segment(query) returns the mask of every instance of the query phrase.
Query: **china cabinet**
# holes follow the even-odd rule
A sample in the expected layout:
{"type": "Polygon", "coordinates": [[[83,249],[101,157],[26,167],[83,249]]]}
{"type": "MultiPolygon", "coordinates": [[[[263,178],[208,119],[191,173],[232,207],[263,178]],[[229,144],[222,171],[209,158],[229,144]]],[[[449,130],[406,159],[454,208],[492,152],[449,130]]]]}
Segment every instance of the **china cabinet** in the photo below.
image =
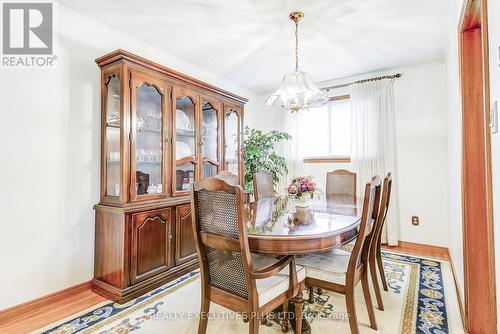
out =
{"type": "Polygon", "coordinates": [[[196,268],[197,262],[191,222],[191,206],[189,196],[190,184],[225,170],[237,174],[241,184],[243,180],[242,151],[243,109],[248,100],[125,51],[117,50],[96,60],[101,72],[101,147],[100,202],[96,205],[95,252],[93,290],[118,302],[125,302],[162,284],[196,268]]]}

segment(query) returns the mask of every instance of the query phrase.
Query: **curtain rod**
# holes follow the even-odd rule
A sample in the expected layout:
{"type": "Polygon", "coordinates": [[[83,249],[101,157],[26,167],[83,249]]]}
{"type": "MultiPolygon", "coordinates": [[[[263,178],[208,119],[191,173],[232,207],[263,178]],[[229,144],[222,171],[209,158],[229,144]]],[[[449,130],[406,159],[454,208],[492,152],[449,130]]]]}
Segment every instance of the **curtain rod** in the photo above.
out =
{"type": "Polygon", "coordinates": [[[394,79],[399,78],[403,75],[399,73],[396,74],[380,76],[366,79],[362,80],[354,81],[349,83],[332,86],[321,88],[321,90],[325,90],[328,91],[332,89],[340,88],[349,86],[353,84],[357,84],[362,83],[376,81],[386,79],[394,79]]]}

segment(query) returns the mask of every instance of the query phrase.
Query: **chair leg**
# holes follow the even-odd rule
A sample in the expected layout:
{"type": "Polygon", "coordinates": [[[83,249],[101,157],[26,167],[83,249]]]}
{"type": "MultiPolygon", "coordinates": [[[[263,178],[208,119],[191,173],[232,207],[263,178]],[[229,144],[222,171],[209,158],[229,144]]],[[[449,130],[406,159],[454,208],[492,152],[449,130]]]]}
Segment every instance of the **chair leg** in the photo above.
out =
{"type": "Polygon", "coordinates": [[[377,245],[376,257],[377,263],[379,270],[384,291],[388,291],[388,288],[385,273],[382,259],[381,252],[380,240],[377,245]]]}
{"type": "Polygon", "coordinates": [[[309,304],[313,304],[314,302],[314,288],[313,286],[309,286],[308,289],[309,296],[308,298],[308,302],[309,304]]]}
{"type": "Polygon", "coordinates": [[[300,334],[302,333],[302,328],[303,308],[303,304],[304,304],[302,291],[299,291],[297,295],[291,300],[294,304],[295,312],[295,319],[296,323],[295,328],[295,333],[300,334]]]}
{"type": "Polygon", "coordinates": [[[282,310],[283,308],[283,313],[282,318],[283,316],[281,323],[281,329],[283,333],[287,333],[289,331],[288,312],[289,301],[287,300],[283,303],[282,310]]]}
{"type": "Polygon", "coordinates": [[[198,330],[198,334],[205,334],[207,329],[208,318],[208,314],[210,306],[210,301],[208,298],[202,297],[201,306],[200,317],[198,330]]]}
{"type": "Polygon", "coordinates": [[[371,328],[377,331],[377,327],[375,315],[370,293],[367,273],[366,270],[362,276],[361,280],[365,302],[367,309],[370,321],[371,328]]]}
{"type": "Polygon", "coordinates": [[[260,320],[260,323],[263,325],[267,325],[268,321],[268,319],[267,314],[263,314],[260,320]]]}
{"type": "Polygon", "coordinates": [[[252,313],[249,318],[249,334],[258,334],[259,330],[259,321],[260,321],[256,313],[257,312],[252,312],[252,313]]]}
{"type": "Polygon", "coordinates": [[[349,286],[349,284],[346,288],[346,303],[349,320],[350,327],[351,331],[351,334],[359,334],[359,325],[357,319],[356,311],[355,306],[355,297],[354,299],[355,287],[353,286],[349,286]]]}
{"type": "Polygon", "coordinates": [[[384,308],[384,307],[381,293],[377,275],[376,261],[376,257],[375,254],[370,254],[369,261],[368,259],[370,269],[370,273],[377,301],[378,307],[382,312],[384,308]]]}

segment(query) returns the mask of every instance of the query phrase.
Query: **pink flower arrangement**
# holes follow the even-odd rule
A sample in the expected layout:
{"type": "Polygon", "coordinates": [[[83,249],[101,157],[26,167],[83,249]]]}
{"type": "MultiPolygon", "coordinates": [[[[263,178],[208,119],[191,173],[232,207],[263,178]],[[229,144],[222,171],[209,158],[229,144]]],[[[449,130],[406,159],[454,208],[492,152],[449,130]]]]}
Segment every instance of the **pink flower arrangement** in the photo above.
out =
{"type": "Polygon", "coordinates": [[[305,177],[301,176],[296,178],[292,179],[291,184],[289,185],[287,190],[290,195],[294,195],[298,198],[301,198],[305,194],[309,194],[312,200],[314,192],[318,190],[316,183],[312,182],[312,176],[305,177]]]}

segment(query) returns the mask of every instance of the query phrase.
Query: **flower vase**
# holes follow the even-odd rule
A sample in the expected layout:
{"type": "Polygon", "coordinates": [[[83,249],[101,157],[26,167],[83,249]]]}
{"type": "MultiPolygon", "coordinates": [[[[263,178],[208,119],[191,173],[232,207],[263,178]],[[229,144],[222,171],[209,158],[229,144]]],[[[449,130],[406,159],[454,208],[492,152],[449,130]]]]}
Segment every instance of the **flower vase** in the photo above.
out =
{"type": "Polygon", "coordinates": [[[295,201],[295,206],[298,207],[308,207],[312,204],[312,200],[309,194],[305,194],[300,197],[301,198],[296,198],[295,201]]]}
{"type": "Polygon", "coordinates": [[[288,210],[292,213],[295,213],[296,211],[296,195],[294,194],[289,194],[289,198],[291,199],[290,210],[288,210]]]}

